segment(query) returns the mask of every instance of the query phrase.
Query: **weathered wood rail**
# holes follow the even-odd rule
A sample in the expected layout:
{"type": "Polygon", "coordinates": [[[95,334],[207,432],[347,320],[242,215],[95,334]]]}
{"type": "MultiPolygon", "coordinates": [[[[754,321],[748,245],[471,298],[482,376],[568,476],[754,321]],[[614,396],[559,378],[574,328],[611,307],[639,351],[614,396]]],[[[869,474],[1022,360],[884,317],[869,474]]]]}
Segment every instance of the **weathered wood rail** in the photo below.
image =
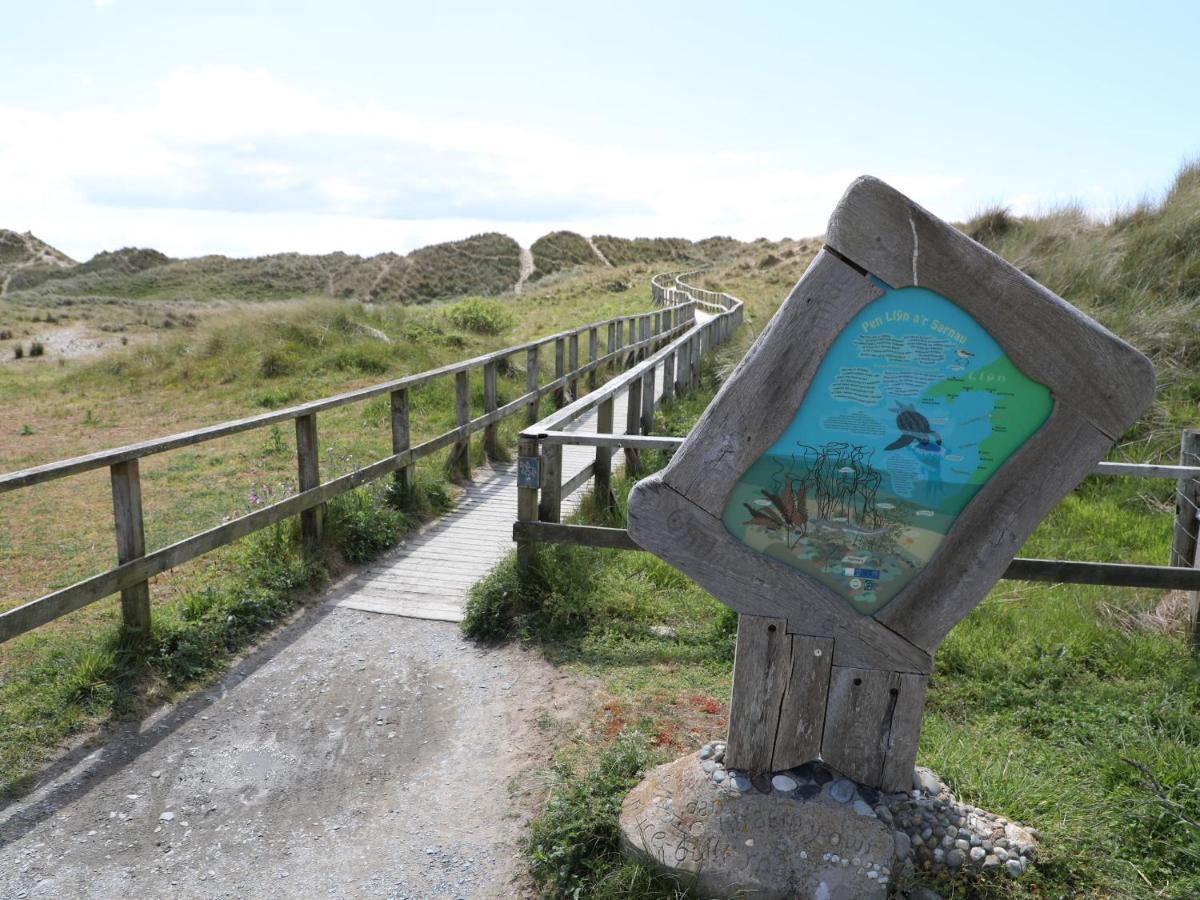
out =
{"type": "MultiPolygon", "coordinates": [[[[611,463],[613,447],[624,448],[626,471],[638,471],[638,449],[651,444],[650,434],[656,402],[656,378],[662,377],[661,399],[666,402],[699,386],[701,357],[727,341],[743,320],[744,304],[732,295],[692,287],[683,280],[701,270],[659,275],[652,279],[652,299],[665,310],[704,307],[706,317],[656,352],[641,355],[641,361],[604,385],[520,432],[519,442],[518,516],[513,529],[521,565],[529,563],[534,542],[547,542],[550,535],[585,534],[560,523],[562,501],[591,480],[596,497],[602,504],[611,504],[611,463]],[[576,437],[585,445],[597,440],[595,462],[564,483],[561,464],[562,446],[576,437]],[[600,434],[583,434],[565,431],[566,425],[597,408],[600,434]],[[624,435],[612,435],[614,398],[627,392],[627,414],[624,435]]],[[[606,534],[620,529],[587,529],[599,547],[606,534]]]]}
{"type": "Polygon", "coordinates": [[[303,540],[311,552],[320,541],[322,505],[336,496],[390,474],[406,485],[409,466],[448,447],[447,467],[453,475],[469,475],[471,435],[482,431],[485,451],[492,457],[498,452],[498,423],[507,417],[525,415],[528,422],[537,421],[541,399],[551,394],[559,405],[575,406],[581,380],[594,389],[603,368],[626,368],[667,345],[694,340],[696,309],[708,304],[694,300],[648,312],[602,320],[452,364],[299,405],[0,475],[0,494],[100,468],[110,469],[118,566],[0,613],[0,643],[120,591],[123,627],[134,636],[147,633],[150,625],[149,578],[289,517],[300,515],[303,540]],[[286,421],[295,422],[299,493],[152,552],[145,551],[139,459],[286,421]],[[323,411],[389,394],[393,454],[330,481],[321,481],[317,415],[323,411]],[[409,391],[442,377],[455,380],[456,427],[413,445],[409,425],[409,391]],[[497,401],[499,367],[508,360],[525,365],[526,392],[501,406],[497,401]],[[471,378],[483,378],[483,415],[470,417],[471,378]],[[542,381],[543,351],[553,349],[553,380],[542,381]],[[580,362],[581,340],[586,340],[586,361],[580,362]]]}
{"type": "MultiPolygon", "coordinates": [[[[607,461],[618,448],[635,457],[639,449],[675,450],[684,438],[649,435],[649,419],[629,424],[625,434],[567,432],[561,427],[574,416],[569,407],[521,432],[521,456],[542,459],[540,485],[523,485],[513,534],[521,552],[528,554],[538,542],[641,551],[625,529],[562,523],[558,514],[560,497],[583,486],[590,474],[598,498],[608,497],[610,478],[607,461]],[[594,473],[582,473],[565,486],[555,483],[553,461],[563,445],[593,446],[598,450],[594,473]]],[[[1191,592],[1189,603],[1188,639],[1200,647],[1200,431],[1184,431],[1179,465],[1101,462],[1091,472],[1098,476],[1170,479],[1177,481],[1177,512],[1168,566],[1091,561],[1015,558],[1002,577],[1015,580],[1184,590],[1191,592]]],[[[658,276],[651,282],[655,302],[695,302],[711,308],[733,300],[727,295],[693,288],[683,280],[692,273],[658,276]]],[[[645,362],[609,384],[614,392],[646,373],[645,362]]],[[[589,396],[579,413],[602,400],[589,396]]]]}

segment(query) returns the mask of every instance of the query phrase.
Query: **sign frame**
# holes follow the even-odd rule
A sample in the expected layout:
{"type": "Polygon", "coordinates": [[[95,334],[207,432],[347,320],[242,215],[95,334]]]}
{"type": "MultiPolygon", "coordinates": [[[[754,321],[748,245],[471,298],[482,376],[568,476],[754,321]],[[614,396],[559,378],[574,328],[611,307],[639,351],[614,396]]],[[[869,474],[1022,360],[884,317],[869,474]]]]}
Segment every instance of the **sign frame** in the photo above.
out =
{"type": "Polygon", "coordinates": [[[823,248],[664,470],[636,484],[629,500],[629,533],[635,542],[669,562],[742,615],[729,740],[730,765],[762,771],[778,770],[819,756],[856,780],[888,789],[907,788],[933,654],[949,629],[985,597],[1029,535],[1055,504],[1081,481],[1154,399],[1154,368],[1144,355],[1014,267],[876,178],[864,177],[852,183],[833,212],[823,248]],[[781,435],[798,412],[832,343],[862,309],[883,294],[871,275],[893,288],[920,286],[937,292],[973,317],[1024,375],[1050,389],[1054,404],[1048,420],[1011,454],[961,511],[926,564],[891,601],[870,615],[851,610],[837,593],[817,580],[734,539],[721,522],[727,498],[740,477],[781,435]],[[779,698],[786,715],[750,728],[752,719],[771,718],[770,702],[743,699],[762,691],[779,698]],[[762,665],[749,660],[743,644],[767,655],[762,665]],[[878,715],[881,723],[865,734],[859,720],[878,715]],[[824,648],[828,655],[814,670],[812,651],[824,648]],[[751,641],[741,630],[770,629],[751,641]]]}

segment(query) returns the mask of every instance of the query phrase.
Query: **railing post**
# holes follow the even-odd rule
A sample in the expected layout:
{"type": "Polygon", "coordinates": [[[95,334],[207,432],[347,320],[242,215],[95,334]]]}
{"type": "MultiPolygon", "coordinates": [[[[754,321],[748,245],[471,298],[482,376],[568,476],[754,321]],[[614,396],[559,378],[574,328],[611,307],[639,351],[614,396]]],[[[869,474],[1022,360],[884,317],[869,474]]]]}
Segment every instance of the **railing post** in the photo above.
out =
{"type": "MultiPolygon", "coordinates": [[[[498,405],[497,395],[498,363],[494,360],[486,363],[483,370],[484,379],[483,392],[484,410],[485,414],[495,412],[498,405]]],[[[500,458],[500,451],[498,439],[498,423],[493,421],[484,426],[484,451],[486,456],[490,461],[500,458]]]]}
{"type": "Polygon", "coordinates": [[[561,408],[564,404],[564,388],[561,382],[564,376],[564,351],[565,347],[563,338],[557,338],[555,341],[555,381],[559,383],[554,392],[555,403],[557,408],[561,408]]]}
{"type": "Polygon", "coordinates": [[[674,387],[676,375],[675,368],[676,355],[673,351],[667,353],[664,358],[663,365],[663,373],[662,400],[664,404],[672,401],[674,393],[674,387]]]}
{"type": "Polygon", "coordinates": [[[572,373],[569,383],[569,395],[572,402],[578,397],[579,380],[576,373],[579,367],[579,337],[578,333],[573,333],[569,336],[568,343],[568,356],[567,365],[568,371],[572,373]]]}
{"type": "MultiPolygon", "coordinates": [[[[110,469],[118,563],[123,564],[144,556],[145,552],[143,517],[138,459],[134,458],[124,462],[113,464],[110,469]]],[[[151,624],[149,586],[147,581],[142,581],[121,590],[122,623],[125,634],[135,639],[143,639],[149,637],[151,624]]]]}
{"type": "Polygon", "coordinates": [[[548,444],[543,442],[541,449],[541,496],[538,508],[538,519],[543,522],[559,522],[561,518],[562,468],[562,452],[563,448],[561,444],[548,444]]]}
{"type": "Polygon", "coordinates": [[[528,403],[527,422],[531,425],[537,422],[539,418],[539,403],[540,399],[537,393],[539,389],[539,346],[535,345],[527,350],[526,368],[527,372],[527,393],[534,394],[528,403]]]}
{"type": "MultiPolygon", "coordinates": [[[[594,466],[594,489],[596,502],[604,509],[610,510],[616,505],[611,486],[611,462],[613,451],[611,447],[597,447],[594,466]]],[[[597,411],[597,433],[612,434],[614,427],[614,398],[610,396],[599,403],[597,411]]]]}
{"type": "MultiPolygon", "coordinates": [[[[636,332],[637,317],[630,317],[628,324],[628,332],[627,345],[632,347],[637,343],[636,332]]],[[[628,368],[637,360],[637,350],[633,350],[625,359],[624,368],[628,368]]]]}
{"type": "MultiPolygon", "coordinates": [[[[315,412],[295,418],[298,473],[298,485],[300,493],[320,486],[319,451],[316,417],[315,412]]],[[[321,528],[324,508],[323,504],[303,511],[300,516],[302,541],[306,553],[312,555],[318,553],[321,537],[321,528]]]]}
{"type": "Polygon", "coordinates": [[[670,308],[665,308],[662,312],[662,331],[667,332],[671,330],[673,324],[672,321],[672,312],[670,308]]]}
{"type": "MultiPolygon", "coordinates": [[[[1200,479],[1182,478],[1177,482],[1176,517],[1172,538],[1170,565],[1200,569],[1198,553],[1198,531],[1200,512],[1200,479]]],[[[1189,592],[1188,615],[1186,625],[1186,637],[1189,644],[1194,650],[1200,650],[1200,592],[1189,592]]],[[[1200,430],[1183,430],[1181,439],[1180,466],[1200,466],[1200,430]]]]}
{"type": "Polygon", "coordinates": [[[656,379],[656,368],[651,367],[645,372],[642,378],[643,387],[642,394],[641,430],[643,434],[651,434],[652,430],[655,407],[656,379]]]}
{"type": "MultiPolygon", "coordinates": [[[[662,313],[656,312],[652,314],[651,330],[652,336],[657,337],[661,336],[662,317],[662,313]]],[[[653,350],[657,351],[661,346],[661,340],[656,340],[653,346],[653,350]]]]}
{"type": "Polygon", "coordinates": [[[643,315],[638,318],[639,326],[639,342],[643,345],[639,351],[637,357],[639,361],[647,358],[648,350],[645,344],[649,337],[649,315],[643,315]]]}
{"type": "Polygon", "coordinates": [[[700,384],[701,366],[702,362],[701,347],[701,337],[703,329],[692,338],[692,346],[689,351],[691,368],[691,390],[699,389],[700,384]]]}
{"type": "MultiPolygon", "coordinates": [[[[517,521],[522,522],[536,521],[538,516],[539,492],[541,476],[538,441],[521,437],[518,446],[518,484],[517,521]]],[[[534,542],[529,539],[518,540],[517,554],[518,568],[523,573],[528,572],[532,565],[535,553],[534,542]]]]}
{"type": "MultiPolygon", "coordinates": [[[[470,480],[471,474],[470,447],[470,433],[463,433],[453,445],[447,460],[447,473],[453,480],[470,480]]],[[[469,386],[469,370],[462,370],[455,373],[455,396],[456,426],[461,429],[470,422],[469,386]]]]}
{"type": "Polygon", "coordinates": [[[619,352],[623,346],[624,331],[622,322],[619,318],[617,321],[609,324],[609,340],[608,344],[610,355],[610,360],[609,364],[610,370],[614,370],[621,365],[621,361],[619,357],[619,352]]]}
{"type": "Polygon", "coordinates": [[[675,383],[675,391],[678,396],[684,396],[687,392],[690,381],[690,340],[683,340],[678,347],[678,357],[676,362],[675,383]]]}
{"type": "Polygon", "coordinates": [[[588,335],[588,345],[589,363],[593,364],[588,374],[588,378],[587,382],[589,391],[596,389],[598,382],[598,367],[594,365],[599,357],[599,352],[598,327],[590,327],[588,335]]]}
{"type": "MultiPolygon", "coordinates": [[[[401,388],[391,392],[391,420],[393,453],[398,454],[408,450],[410,446],[409,411],[408,388],[401,388]]],[[[394,472],[394,481],[402,496],[407,496],[410,489],[409,467],[407,465],[394,472]]]]}
{"type": "MultiPolygon", "coordinates": [[[[626,435],[638,435],[640,431],[642,399],[642,379],[638,378],[631,381],[628,386],[626,418],[626,435]]],[[[625,471],[628,476],[635,477],[640,471],[640,457],[639,452],[636,448],[626,447],[624,451],[625,455],[625,471]]]]}

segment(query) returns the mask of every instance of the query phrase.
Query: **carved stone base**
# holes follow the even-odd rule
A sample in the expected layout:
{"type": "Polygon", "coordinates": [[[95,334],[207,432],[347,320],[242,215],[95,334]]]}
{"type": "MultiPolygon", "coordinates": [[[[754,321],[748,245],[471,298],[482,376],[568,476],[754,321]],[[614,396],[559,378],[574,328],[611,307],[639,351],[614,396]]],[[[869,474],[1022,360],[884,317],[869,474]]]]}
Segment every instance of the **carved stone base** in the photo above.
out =
{"type": "Polygon", "coordinates": [[[693,754],[653,770],[625,799],[619,818],[624,852],[642,858],[676,878],[698,896],[709,898],[818,898],[830,900],[884,900],[895,863],[896,848],[891,827],[879,819],[852,782],[842,779],[805,783],[788,774],[750,778],[733,772],[714,782],[715,761],[693,754]]]}

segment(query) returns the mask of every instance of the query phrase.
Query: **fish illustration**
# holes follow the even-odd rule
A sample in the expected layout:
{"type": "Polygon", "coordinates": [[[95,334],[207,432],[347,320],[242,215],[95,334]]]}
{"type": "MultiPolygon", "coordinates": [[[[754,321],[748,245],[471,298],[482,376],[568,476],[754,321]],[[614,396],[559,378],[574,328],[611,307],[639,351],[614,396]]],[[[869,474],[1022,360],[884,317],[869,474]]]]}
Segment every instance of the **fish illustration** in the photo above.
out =
{"type": "Polygon", "coordinates": [[[939,433],[933,430],[927,418],[922,414],[916,411],[914,407],[908,404],[898,404],[892,410],[897,413],[896,424],[901,433],[900,437],[884,448],[886,452],[902,448],[917,440],[918,445],[928,448],[941,447],[942,439],[939,433]]]}

